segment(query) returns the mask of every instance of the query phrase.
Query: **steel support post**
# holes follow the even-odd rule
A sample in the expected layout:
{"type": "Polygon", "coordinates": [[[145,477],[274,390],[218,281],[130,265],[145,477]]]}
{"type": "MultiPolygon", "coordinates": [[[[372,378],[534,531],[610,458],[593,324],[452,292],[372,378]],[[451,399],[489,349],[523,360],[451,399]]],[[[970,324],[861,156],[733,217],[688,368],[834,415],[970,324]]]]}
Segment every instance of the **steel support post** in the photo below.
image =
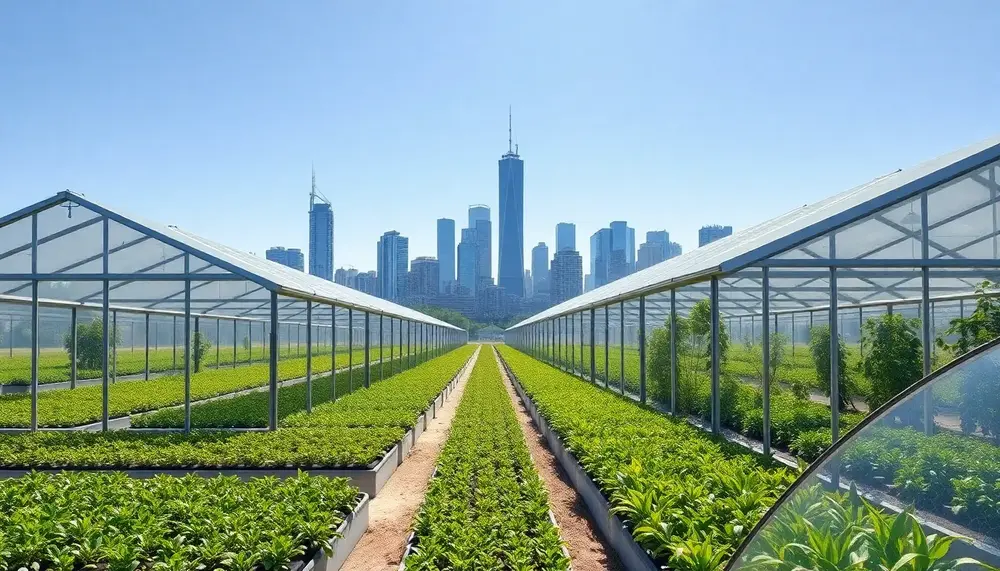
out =
{"type": "MultiPolygon", "coordinates": [[[[107,431],[109,427],[109,349],[110,337],[109,333],[110,325],[110,283],[106,278],[102,283],[103,287],[102,296],[102,431],[107,431]]],[[[106,216],[103,220],[103,270],[106,275],[109,271],[109,221],[106,216]]]]}
{"type": "MultiPolygon", "coordinates": [[[[200,372],[200,362],[205,357],[201,353],[201,344],[200,321],[199,317],[194,317],[194,339],[198,341],[192,346],[191,340],[186,340],[186,347],[189,348],[194,358],[194,373],[200,372]]],[[[185,318],[190,319],[189,311],[185,318]]]]}
{"type": "Polygon", "coordinates": [[[590,370],[591,382],[596,383],[597,382],[596,377],[595,333],[595,309],[591,307],[590,312],[590,370]]]}
{"type": "Polygon", "coordinates": [[[676,289],[670,289],[670,315],[669,319],[670,341],[671,384],[670,399],[670,413],[676,416],[676,410],[678,386],[678,373],[676,336],[676,321],[677,317],[676,310],[676,289]]]}
{"type": "Polygon", "coordinates": [[[365,311],[364,316],[365,333],[364,336],[364,384],[365,388],[370,388],[370,376],[370,312],[365,311]]]}
{"type": "Polygon", "coordinates": [[[278,369],[279,337],[278,304],[278,297],[277,292],[271,291],[270,316],[269,371],[269,394],[268,409],[269,415],[268,424],[268,428],[271,432],[277,429],[278,419],[278,369]]]}
{"type": "Polygon", "coordinates": [[[626,391],[625,384],[625,306],[624,301],[620,301],[620,306],[619,334],[620,342],[619,352],[620,362],[620,392],[624,395],[626,391]]]}
{"type": "Polygon", "coordinates": [[[381,313],[379,316],[379,379],[383,381],[385,377],[384,372],[384,350],[383,327],[384,322],[383,317],[384,317],[381,313]]]}
{"type": "Polygon", "coordinates": [[[176,342],[177,332],[177,318],[175,314],[172,318],[173,327],[171,336],[172,346],[172,370],[177,370],[177,346],[176,342]]]}
{"type": "Polygon", "coordinates": [[[584,365],[585,347],[585,336],[584,311],[580,311],[580,321],[579,319],[580,327],[579,332],[580,338],[580,377],[585,379],[587,373],[585,363],[584,365]]]}
{"type": "Polygon", "coordinates": [[[568,330],[570,350],[570,367],[574,375],[576,374],[575,347],[576,347],[575,328],[575,322],[572,317],[572,314],[566,317],[568,324],[568,330]]]}
{"type": "Polygon", "coordinates": [[[313,322],[312,318],[313,310],[313,305],[311,301],[307,301],[306,306],[306,399],[306,413],[312,413],[312,340],[313,322]]]}
{"type": "MultiPolygon", "coordinates": [[[[762,430],[763,452],[765,456],[771,456],[770,398],[771,367],[770,358],[770,331],[769,327],[764,327],[762,333],[762,348],[763,370],[762,388],[763,424],[762,430]]],[[[770,313],[769,300],[770,293],[769,288],[769,268],[765,267],[762,270],[762,313],[763,323],[767,324],[770,313]]],[[[777,314],[775,314],[775,324],[777,321],[777,314]]]]}
{"type": "MultiPolygon", "coordinates": [[[[149,312],[144,315],[144,379],[149,381],[150,369],[150,322],[151,318],[149,312]]],[[[75,315],[74,317],[74,323],[75,321],[75,315]]]]}
{"type": "MultiPolygon", "coordinates": [[[[77,353],[78,347],[78,311],[75,306],[71,311],[70,351],[70,389],[76,388],[78,373],[78,357],[77,353]]],[[[147,326],[147,365],[148,363],[148,324],[147,326]]],[[[148,313],[147,315],[147,323],[148,321],[148,313]]]]}
{"type": "MultiPolygon", "coordinates": [[[[30,426],[32,431],[38,431],[38,396],[39,374],[39,343],[38,339],[39,317],[38,307],[39,293],[39,284],[38,280],[32,280],[31,285],[32,294],[31,315],[31,411],[30,426]]],[[[32,267],[37,266],[37,215],[32,215],[33,236],[32,253],[32,267]]]]}
{"type": "MultiPolygon", "coordinates": [[[[932,319],[932,308],[930,300],[930,269],[925,265],[921,270],[921,292],[922,296],[921,307],[921,315],[923,355],[923,376],[930,375],[932,368],[932,335],[931,331],[932,319]]],[[[925,191],[920,197],[921,205],[921,255],[923,260],[928,260],[930,256],[929,249],[929,227],[928,196],[925,191]]],[[[923,389],[923,422],[925,434],[929,435],[933,434],[933,410],[932,391],[928,389],[923,389]]],[[[994,235],[993,242],[995,259],[997,254],[996,225],[996,204],[991,209],[993,213],[994,235]]],[[[994,170],[990,169],[991,180],[994,175],[994,170]]],[[[991,185],[991,191],[995,191],[995,185],[991,185]]]]}
{"type": "Polygon", "coordinates": [[[337,383],[336,379],[337,367],[336,356],[337,358],[337,338],[336,315],[336,305],[331,306],[331,383],[332,401],[335,401],[337,397],[336,387],[337,383]]]}
{"type": "Polygon", "coordinates": [[[114,383],[117,381],[117,348],[119,341],[117,322],[117,311],[113,311],[112,314],[111,339],[112,361],[112,377],[111,382],[114,383]]]}
{"type": "Polygon", "coordinates": [[[646,344],[645,302],[645,296],[641,296],[639,300],[639,338],[640,380],[640,402],[646,403],[647,399],[646,344]]]}
{"type": "Polygon", "coordinates": [[[352,308],[348,308],[348,337],[349,359],[348,358],[349,393],[353,393],[353,379],[354,375],[353,364],[353,312],[352,308]]]}
{"type": "Polygon", "coordinates": [[[719,340],[719,281],[717,277],[712,277],[710,284],[711,332],[711,378],[712,420],[712,431],[716,434],[721,433],[721,420],[720,416],[721,410],[720,379],[719,340]]]}
{"type": "MultiPolygon", "coordinates": [[[[232,367],[236,369],[238,359],[237,356],[237,339],[238,335],[237,328],[238,321],[235,319],[233,319],[233,352],[232,367]]],[[[252,329],[251,327],[247,329],[252,329]]]]}
{"type": "Polygon", "coordinates": [[[395,319],[390,317],[390,333],[389,337],[390,345],[390,375],[395,374],[394,350],[396,341],[394,335],[394,329],[395,319]]]}
{"type": "MultiPolygon", "coordinates": [[[[191,342],[191,280],[186,278],[185,283],[184,306],[184,341],[185,345],[184,358],[184,429],[185,433],[189,433],[191,429],[191,363],[192,359],[191,342]]],[[[185,274],[189,274],[189,255],[185,253],[185,274]]]]}
{"type": "Polygon", "coordinates": [[[216,368],[218,369],[220,365],[221,361],[221,320],[217,318],[216,321],[216,368]]]}
{"type": "MultiPolygon", "coordinates": [[[[830,334],[830,398],[831,420],[831,441],[834,445],[839,439],[839,405],[840,401],[839,388],[839,350],[837,270],[831,267],[829,271],[830,293],[830,301],[828,315],[830,334]]],[[[830,467],[831,475],[831,483],[835,488],[839,486],[839,463],[833,462],[830,467]]],[[[830,254],[832,260],[835,256],[835,239],[831,234],[830,243],[830,254]]]]}
{"type": "Polygon", "coordinates": [[[609,387],[609,377],[610,379],[609,362],[609,306],[605,304],[604,309],[604,374],[605,388],[609,387]]]}

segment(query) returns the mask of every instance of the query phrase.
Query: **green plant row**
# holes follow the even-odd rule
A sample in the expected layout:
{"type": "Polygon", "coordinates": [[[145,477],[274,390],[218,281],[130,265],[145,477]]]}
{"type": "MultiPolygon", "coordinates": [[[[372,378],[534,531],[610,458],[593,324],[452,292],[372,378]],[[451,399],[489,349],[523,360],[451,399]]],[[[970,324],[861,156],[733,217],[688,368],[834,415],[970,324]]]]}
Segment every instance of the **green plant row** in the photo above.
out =
{"type": "MultiPolygon", "coordinates": [[[[109,388],[109,416],[113,418],[183,404],[184,400],[184,375],[168,375],[145,381],[139,380],[114,383],[109,388]]],[[[38,411],[39,425],[43,427],[70,427],[100,421],[102,413],[103,389],[100,385],[88,385],[70,389],[62,389],[40,392],[38,396],[38,411]]],[[[191,400],[196,401],[248,389],[264,386],[268,383],[269,366],[266,362],[233,368],[206,369],[191,375],[191,400]]],[[[0,396],[0,427],[30,427],[31,395],[26,393],[0,396]]],[[[278,360],[278,376],[280,381],[305,377],[306,357],[292,359],[278,360]]],[[[313,373],[318,374],[330,372],[332,359],[330,355],[315,355],[312,360],[313,373]]],[[[346,368],[351,357],[349,353],[337,354],[337,368],[346,368]]],[[[354,356],[355,367],[363,363],[363,353],[354,356]]]]}
{"type": "Polygon", "coordinates": [[[405,559],[406,568],[416,570],[461,569],[559,570],[568,568],[569,562],[563,553],[558,531],[549,518],[548,495],[534,467],[492,351],[485,347],[475,365],[452,424],[450,435],[438,461],[437,471],[415,521],[415,551],[405,559]]]}
{"type": "Polygon", "coordinates": [[[880,426],[865,431],[845,452],[842,464],[842,471],[850,477],[871,485],[888,488],[893,494],[923,510],[944,514],[947,518],[993,537],[1000,535],[1000,450],[994,442],[979,437],[946,432],[928,435],[916,429],[880,426]]]}
{"type": "Polygon", "coordinates": [[[217,569],[231,571],[290,568],[291,563],[328,546],[345,516],[356,506],[358,491],[345,480],[302,475],[282,480],[263,478],[243,482],[234,477],[199,478],[195,476],[134,479],[121,474],[65,472],[58,474],[34,473],[0,482],[0,568],[69,571],[80,569],[103,569],[108,571],[217,569]]]}
{"type": "MultiPolygon", "coordinates": [[[[413,387],[412,383],[395,381],[405,376],[415,376],[442,389],[474,349],[469,345],[374,385],[369,389],[358,390],[351,396],[358,396],[376,389],[395,396],[395,402],[388,399],[367,401],[369,409],[358,405],[358,399],[352,399],[357,416],[370,415],[363,421],[351,423],[342,422],[334,431],[321,424],[303,428],[283,427],[271,432],[220,432],[194,431],[190,434],[176,433],[163,434],[122,431],[98,432],[41,432],[16,435],[0,435],[0,466],[11,468],[230,468],[253,467],[347,468],[367,466],[381,459],[406,433],[401,422],[392,422],[392,403],[405,400],[403,393],[413,387]]],[[[345,408],[339,401],[315,407],[314,415],[327,407],[345,408]]],[[[410,427],[417,415],[406,409],[410,427]]],[[[425,406],[430,400],[421,394],[425,406]]]]}
{"type": "MultiPolygon", "coordinates": [[[[30,351],[18,350],[13,357],[0,350],[0,384],[29,385],[31,377],[31,362],[30,351]]],[[[39,354],[39,384],[46,384],[70,381],[70,358],[64,350],[43,350],[39,354]]],[[[145,358],[143,346],[133,349],[118,347],[116,362],[112,360],[108,365],[115,367],[118,376],[136,375],[145,372],[145,358]]],[[[176,365],[172,348],[151,348],[149,357],[151,373],[182,370],[184,365],[184,346],[179,346],[176,352],[176,365]]],[[[285,359],[305,356],[305,349],[283,346],[279,347],[279,359],[285,359]]],[[[100,379],[102,375],[101,369],[79,367],[77,373],[78,380],[100,379]]],[[[233,364],[232,346],[220,348],[218,366],[229,366],[233,364]]],[[[266,362],[270,357],[264,346],[254,346],[252,363],[266,362]]],[[[216,367],[216,352],[214,347],[206,351],[202,361],[202,368],[216,367]]],[[[249,349],[238,346],[236,363],[241,366],[251,363],[249,349]]],[[[329,349],[314,348],[314,356],[329,355],[329,349]]],[[[354,360],[363,359],[363,349],[354,349],[354,360]]],[[[347,347],[338,348],[338,354],[343,354],[346,364],[347,347]]]]}
{"type": "Polygon", "coordinates": [[[635,539],[657,562],[673,569],[718,569],[794,478],[793,472],[738,445],[716,439],[701,430],[554,369],[506,346],[499,350],[539,410],[608,498],[615,513],[622,517],[635,539]]]}
{"type": "Polygon", "coordinates": [[[407,429],[413,427],[417,418],[441,392],[466,363],[475,351],[475,345],[466,345],[421,365],[397,374],[383,382],[373,384],[369,389],[354,392],[333,402],[328,402],[314,408],[311,414],[302,411],[285,418],[283,426],[322,428],[360,426],[396,426],[407,429]]]}
{"type": "MultiPolygon", "coordinates": [[[[192,405],[191,420],[193,428],[267,427],[269,418],[268,407],[270,398],[268,392],[255,392],[224,399],[192,405]]],[[[312,387],[312,402],[314,407],[334,399],[334,394],[339,399],[364,386],[364,368],[355,368],[352,376],[346,372],[338,373],[336,393],[333,389],[333,380],[329,374],[313,380],[312,387]]],[[[296,385],[280,387],[278,391],[278,416],[280,420],[306,409],[307,388],[304,382],[296,385]]],[[[141,415],[132,419],[132,426],[138,428],[179,428],[184,426],[184,410],[172,408],[141,415]]],[[[389,362],[386,354],[386,364],[372,364],[370,372],[372,383],[380,381],[382,372],[388,377],[408,374],[398,372],[404,364],[400,359],[389,362]]],[[[413,424],[409,409],[387,410],[387,414],[395,413],[399,420],[394,424],[406,428],[413,424]]],[[[413,374],[422,375],[433,384],[439,379],[435,374],[429,374],[425,366],[413,374]]],[[[373,426],[385,424],[367,424],[357,421],[349,426],[373,426]]],[[[453,359],[442,362],[442,369],[449,367],[453,359]]],[[[394,386],[401,386],[396,382],[402,380],[394,377],[394,386]]],[[[378,392],[374,386],[367,393],[378,392]]]]}

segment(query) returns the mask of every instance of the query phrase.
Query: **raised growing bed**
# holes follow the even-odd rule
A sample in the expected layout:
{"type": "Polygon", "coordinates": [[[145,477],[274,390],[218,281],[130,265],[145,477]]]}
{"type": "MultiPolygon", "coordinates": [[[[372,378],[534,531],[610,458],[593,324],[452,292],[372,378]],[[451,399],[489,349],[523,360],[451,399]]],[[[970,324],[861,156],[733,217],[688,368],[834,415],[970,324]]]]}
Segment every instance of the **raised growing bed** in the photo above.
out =
{"type": "MultiPolygon", "coordinates": [[[[0,464],[7,462],[7,467],[0,469],[0,478],[17,477],[31,471],[57,472],[61,470],[123,472],[138,478],[148,478],[160,474],[176,476],[192,473],[203,476],[230,475],[246,479],[264,476],[284,478],[296,475],[300,469],[316,475],[347,478],[363,492],[374,498],[395,470],[400,465],[436,410],[435,403],[443,403],[472,359],[471,348],[465,362],[419,415],[415,417],[416,425],[406,429],[395,427],[326,428],[319,426],[304,428],[282,428],[273,432],[214,433],[198,432],[188,436],[176,433],[150,435],[122,432],[104,434],[64,433],[27,434],[6,437],[13,440],[0,440],[0,464]],[[141,467],[127,457],[108,456],[109,451],[120,454],[121,446],[115,443],[161,441],[169,445],[169,439],[183,439],[179,444],[187,447],[183,466],[141,467]],[[381,441],[385,445],[377,455],[368,455],[364,464],[357,466],[323,466],[324,457],[309,454],[309,447],[328,445],[336,452],[344,453],[338,442],[348,446],[366,438],[374,445],[381,441]],[[75,453],[86,449],[92,440],[104,446],[93,465],[83,465],[78,462],[59,462],[60,454],[48,455],[46,440],[59,440],[56,444],[75,453]],[[267,465],[210,465],[232,457],[226,445],[230,439],[237,439],[232,446],[240,454],[249,447],[261,449],[256,452],[267,465]],[[10,446],[20,438],[40,439],[39,445],[18,448],[10,446]],[[190,451],[191,445],[205,442],[208,457],[190,451]],[[385,438],[394,433],[390,442],[385,438]]],[[[356,454],[349,453],[346,457],[357,458],[356,454]]],[[[161,446],[153,446],[153,450],[160,451],[161,446]]],[[[143,453],[136,453],[141,461],[143,453]]],[[[161,459],[168,463],[172,458],[161,459]]]]}
{"type": "Polygon", "coordinates": [[[503,366],[525,408],[547,443],[549,448],[570,480],[573,486],[583,499],[593,521],[601,534],[614,550],[627,569],[632,570],[659,571],[660,566],[653,561],[645,550],[635,542],[631,533],[617,516],[612,513],[610,503],[573,454],[565,446],[560,438],[541,415],[535,403],[528,397],[513,371],[501,355],[503,366]]]}

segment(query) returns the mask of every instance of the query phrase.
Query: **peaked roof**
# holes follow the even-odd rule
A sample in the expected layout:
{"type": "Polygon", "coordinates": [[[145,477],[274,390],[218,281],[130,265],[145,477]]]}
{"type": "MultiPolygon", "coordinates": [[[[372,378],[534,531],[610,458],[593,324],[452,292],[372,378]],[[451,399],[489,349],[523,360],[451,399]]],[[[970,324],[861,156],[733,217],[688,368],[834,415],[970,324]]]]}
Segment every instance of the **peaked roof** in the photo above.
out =
{"type": "Polygon", "coordinates": [[[64,191],[28,207],[0,218],[1,227],[63,202],[70,201],[105,216],[138,232],[149,236],[257,284],[270,291],[305,300],[359,310],[443,327],[454,330],[461,329],[415,310],[311,275],[210,240],[174,226],[165,225],[134,216],[100,204],[74,192],[64,191]]]}
{"type": "Polygon", "coordinates": [[[1000,159],[1000,137],[995,137],[904,170],[899,170],[811,205],[801,207],[763,223],[737,232],[727,237],[645,269],[561,303],[516,324],[511,329],[579,311],[670,289],[681,285],[731,273],[760,262],[897,203],[908,199],[983,165],[1000,159]]]}

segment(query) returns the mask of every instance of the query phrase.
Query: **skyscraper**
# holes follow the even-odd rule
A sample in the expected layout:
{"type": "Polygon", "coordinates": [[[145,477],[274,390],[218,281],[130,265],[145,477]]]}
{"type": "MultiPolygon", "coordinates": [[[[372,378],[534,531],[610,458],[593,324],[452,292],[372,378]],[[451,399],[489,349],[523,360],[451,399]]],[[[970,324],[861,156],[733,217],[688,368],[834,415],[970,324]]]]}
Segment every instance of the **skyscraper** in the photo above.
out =
{"type": "Polygon", "coordinates": [[[439,277],[439,261],[433,257],[421,256],[413,260],[409,274],[409,281],[408,296],[432,296],[437,294],[440,282],[439,277]]]}
{"type": "Polygon", "coordinates": [[[731,235],[733,230],[732,226],[708,225],[699,229],[699,247],[731,235]]]}
{"type": "Polygon", "coordinates": [[[377,262],[378,288],[380,297],[392,301],[398,301],[406,297],[408,288],[408,238],[402,236],[396,231],[390,231],[383,234],[377,245],[377,262]]]}
{"type": "Polygon", "coordinates": [[[523,283],[524,293],[524,297],[528,298],[532,297],[534,292],[533,287],[533,280],[532,275],[530,270],[526,269],[524,272],[523,283]]]}
{"type": "Polygon", "coordinates": [[[523,182],[523,162],[512,145],[512,132],[509,115],[509,149],[498,162],[499,172],[499,214],[498,285],[504,288],[506,293],[520,298],[524,296],[524,254],[523,221],[524,193],[523,182]]]}
{"type": "Polygon", "coordinates": [[[490,211],[488,206],[479,204],[477,205],[470,205],[468,212],[468,228],[472,229],[476,227],[476,222],[481,220],[490,221],[490,211]]]}
{"type": "Polygon", "coordinates": [[[455,279],[456,266],[455,221],[451,219],[442,218],[437,220],[437,257],[439,264],[439,277],[438,292],[443,294],[450,290],[455,279]]]}
{"type": "Polygon", "coordinates": [[[593,287],[597,288],[633,273],[635,269],[635,238],[634,229],[627,226],[627,222],[615,221],[610,224],[609,228],[603,228],[594,233],[591,238],[591,272],[593,287]]]}
{"type": "Polygon", "coordinates": [[[315,172],[313,169],[312,176],[312,184],[310,196],[309,227],[309,274],[328,280],[333,280],[334,266],[334,216],[330,202],[317,190],[315,172]]]}
{"type": "Polygon", "coordinates": [[[576,250],[564,250],[555,253],[552,263],[551,272],[551,288],[550,295],[552,303],[556,304],[582,294],[582,258],[576,250]]]}
{"type": "Polygon", "coordinates": [[[637,271],[644,269],[661,262],[667,259],[669,244],[669,233],[666,231],[648,231],[646,235],[646,241],[640,245],[638,252],[637,267],[637,271]]]}
{"type": "Polygon", "coordinates": [[[277,246],[267,249],[265,255],[266,259],[300,271],[304,271],[304,256],[301,250],[297,248],[291,248],[287,249],[283,247],[277,246]]]}
{"type": "Polygon", "coordinates": [[[474,293],[483,287],[492,283],[492,253],[491,242],[492,230],[489,207],[482,205],[471,205],[469,209],[469,229],[473,231],[474,237],[473,241],[476,245],[476,257],[475,261],[476,273],[476,284],[473,288],[474,293]]]}
{"type": "Polygon", "coordinates": [[[609,279],[611,263],[612,239],[612,232],[610,228],[602,228],[592,235],[590,241],[590,274],[593,288],[601,287],[610,281],[609,279]]]}
{"type": "Polygon", "coordinates": [[[539,242],[532,250],[532,256],[531,271],[533,278],[533,291],[535,295],[546,294],[550,292],[549,275],[549,257],[547,245],[543,242],[539,242]]]}
{"type": "Polygon", "coordinates": [[[574,223],[558,223],[556,226],[556,235],[555,250],[556,252],[564,250],[576,250],[576,228],[574,223]]]}
{"type": "Polygon", "coordinates": [[[459,295],[466,296],[472,296],[476,293],[477,275],[477,254],[476,233],[474,229],[470,228],[462,229],[461,236],[461,240],[457,248],[457,275],[458,287],[456,291],[459,295]]]}

